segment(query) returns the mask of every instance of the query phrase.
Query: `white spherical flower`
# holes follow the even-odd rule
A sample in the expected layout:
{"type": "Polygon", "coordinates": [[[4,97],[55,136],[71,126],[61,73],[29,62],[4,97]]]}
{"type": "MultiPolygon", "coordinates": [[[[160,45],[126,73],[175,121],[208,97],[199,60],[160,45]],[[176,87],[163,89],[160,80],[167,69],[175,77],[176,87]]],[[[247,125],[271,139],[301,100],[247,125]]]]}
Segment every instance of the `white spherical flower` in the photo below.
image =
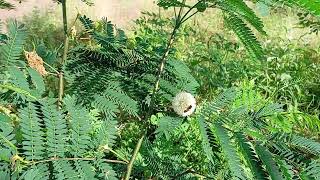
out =
{"type": "Polygon", "coordinates": [[[185,92],[179,92],[174,98],[172,102],[172,106],[175,112],[179,115],[185,117],[190,115],[195,111],[196,105],[196,101],[193,95],[189,93],[185,92]]]}

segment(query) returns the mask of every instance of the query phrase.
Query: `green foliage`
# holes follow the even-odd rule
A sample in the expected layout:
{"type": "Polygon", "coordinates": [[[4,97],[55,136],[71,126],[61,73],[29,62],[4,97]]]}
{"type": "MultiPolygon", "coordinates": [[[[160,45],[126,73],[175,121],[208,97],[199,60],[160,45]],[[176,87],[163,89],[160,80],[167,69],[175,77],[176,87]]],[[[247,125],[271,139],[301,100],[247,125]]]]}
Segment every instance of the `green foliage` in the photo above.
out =
{"type": "Polygon", "coordinates": [[[211,129],[216,136],[218,140],[222,150],[222,152],[225,157],[227,162],[228,162],[229,168],[231,172],[232,176],[238,179],[246,179],[243,173],[240,162],[240,159],[234,146],[233,146],[227,131],[223,128],[221,124],[217,123],[214,123],[211,128],[213,129],[211,129]]]}
{"type": "MultiPolygon", "coordinates": [[[[11,163],[10,159],[16,158],[13,163],[20,164],[16,167],[23,178],[32,177],[41,179],[52,175],[58,179],[65,178],[78,178],[91,179],[106,170],[111,171],[113,170],[100,159],[102,153],[99,146],[94,147],[94,137],[91,137],[92,128],[93,128],[88,111],[84,108],[75,104],[75,99],[71,97],[64,98],[65,105],[65,109],[61,110],[57,110],[56,101],[53,99],[44,99],[37,101],[33,101],[27,102],[23,108],[19,112],[19,126],[14,125],[10,122],[1,121],[7,129],[0,132],[7,145],[1,147],[1,152],[6,152],[6,154],[2,153],[1,163],[11,163]],[[95,168],[93,167],[107,167],[107,169],[95,168]],[[17,128],[13,133],[12,128],[17,128]],[[19,136],[20,132],[22,136],[20,140],[19,136]],[[21,150],[16,147],[22,146],[21,150]],[[94,160],[99,162],[92,163],[94,160]],[[48,170],[52,168],[52,172],[48,170]],[[64,112],[68,113],[66,116],[64,112]]],[[[111,131],[103,131],[104,135],[109,136],[114,136],[111,131]]],[[[114,178],[115,173],[104,174],[104,177],[114,178]]]]}
{"type": "MultiPolygon", "coordinates": [[[[175,24],[179,28],[174,36],[178,39],[172,48],[167,43],[168,30],[173,26],[172,19],[153,13],[147,13],[135,22],[138,26],[132,36],[128,36],[107,19],[93,21],[84,15],[79,18],[85,30],[71,39],[66,64],[57,64],[63,33],[54,24],[35,14],[27,21],[27,29],[13,21],[9,22],[8,35],[0,36],[1,78],[0,93],[0,179],[122,179],[130,160],[137,155],[130,178],[135,179],[305,179],[319,179],[320,155],[319,129],[320,125],[318,115],[319,109],[317,83],[319,79],[317,55],[318,51],[276,44],[261,45],[253,32],[266,34],[262,21],[244,0],[207,1],[161,0],[157,4],[165,9],[173,8],[176,20],[184,22],[197,13],[209,11],[210,7],[220,9],[227,27],[234,31],[249,53],[242,51],[241,45],[231,39],[228,34],[212,34],[197,27],[197,21],[187,25],[175,24]],[[33,48],[45,60],[47,70],[63,71],[65,93],[62,102],[58,101],[54,89],[58,89],[56,83],[56,74],[50,73],[46,76],[42,76],[35,70],[29,67],[22,56],[23,50],[33,48]],[[178,92],[185,91],[195,95],[200,84],[201,86],[197,99],[197,110],[192,116],[181,118],[176,115],[171,106],[173,98],[178,92]],[[158,77],[159,65],[164,62],[165,67],[159,82],[160,86],[156,94],[152,94],[158,77]],[[145,137],[140,151],[132,155],[140,133],[145,137]],[[186,15],[176,16],[180,9],[186,15]],[[256,61],[265,57],[270,57],[265,61],[256,61]],[[168,58],[165,62],[161,57],[168,58]]],[[[296,2],[286,1],[304,8],[317,15],[316,2],[300,0],[296,2]]],[[[82,0],[88,4],[92,1],[82,0]]]]}
{"type": "Polygon", "coordinates": [[[57,109],[57,100],[49,97],[44,97],[46,90],[45,81],[41,75],[33,69],[26,67],[21,59],[23,34],[18,36],[20,30],[15,28],[18,24],[10,24],[13,28],[9,34],[9,40],[2,48],[3,61],[5,64],[6,73],[0,85],[2,93],[1,100],[5,102],[5,107],[13,103],[16,105],[15,110],[18,119],[14,120],[10,112],[0,110],[0,121],[1,125],[0,132],[1,141],[0,150],[1,154],[0,163],[1,178],[12,179],[49,179],[49,177],[60,179],[73,179],[78,178],[83,179],[108,178],[115,179],[116,174],[113,172],[112,167],[107,164],[103,158],[103,148],[107,143],[109,148],[112,148],[116,137],[115,123],[104,123],[110,118],[104,119],[98,119],[96,123],[93,123],[93,118],[87,109],[76,102],[75,97],[66,96],[64,99],[64,105],[61,109],[57,109]],[[96,143],[96,138],[101,141],[96,143]],[[101,123],[103,126],[96,126],[101,123]],[[10,40],[15,37],[18,39],[10,40]]]}
{"type": "MultiPolygon", "coordinates": [[[[21,21],[25,26],[25,30],[27,33],[27,38],[28,44],[26,44],[26,48],[31,49],[38,48],[36,49],[41,48],[40,46],[43,42],[48,49],[52,50],[57,49],[61,49],[61,42],[63,42],[63,29],[61,25],[60,27],[59,21],[55,20],[56,18],[54,13],[49,11],[43,12],[39,9],[34,9],[28,14],[23,17],[21,21]]],[[[45,60],[46,60],[42,54],[38,54],[45,60]]]]}
{"type": "MultiPolygon", "coordinates": [[[[212,102],[206,103],[200,111],[199,120],[203,119],[207,125],[202,125],[203,130],[199,130],[203,132],[211,131],[213,137],[215,137],[216,141],[209,141],[207,133],[200,133],[205,144],[209,143],[209,147],[204,146],[204,152],[211,153],[206,157],[213,157],[226,160],[231,176],[238,179],[246,179],[249,177],[254,177],[254,179],[265,179],[270,176],[273,179],[279,179],[295,177],[297,173],[292,169],[301,169],[298,173],[303,173],[305,167],[309,167],[309,160],[300,160],[298,164],[292,161],[293,157],[300,156],[296,154],[292,156],[289,154],[297,153],[304,157],[310,153],[314,155],[315,161],[318,157],[318,149],[319,143],[309,138],[296,135],[289,135],[284,137],[272,135],[276,132],[269,131],[268,118],[273,116],[273,114],[281,112],[281,106],[266,102],[260,104],[256,103],[247,104],[249,99],[257,99],[259,100],[256,93],[249,93],[245,84],[241,91],[230,90],[225,92],[224,95],[212,102]],[[279,154],[274,150],[272,144],[283,143],[287,145],[278,149],[285,152],[279,154]],[[221,148],[221,155],[216,156],[214,152],[206,150],[217,146],[221,148]],[[219,108],[218,102],[225,102],[223,108],[219,108]],[[242,169],[250,168],[250,173],[242,170],[242,169]],[[271,134],[272,140],[270,143],[270,135],[271,134]],[[235,95],[230,95],[236,91],[235,95]],[[226,97],[234,97],[232,98],[224,98],[226,97]]],[[[281,133],[283,129],[278,129],[275,131],[281,133]]]]}
{"type": "Polygon", "coordinates": [[[23,26],[18,24],[16,21],[9,21],[8,26],[8,36],[9,38],[5,41],[4,45],[1,45],[0,48],[1,56],[0,67],[2,71],[1,72],[3,73],[4,68],[9,66],[17,62],[19,59],[22,53],[23,46],[25,42],[26,38],[26,32],[23,26]]]}
{"type": "MultiPolygon", "coordinates": [[[[121,103],[121,109],[125,111],[130,115],[137,116],[138,112],[138,103],[141,107],[148,102],[147,98],[153,87],[153,83],[156,78],[156,70],[158,67],[159,59],[152,57],[148,57],[142,54],[137,50],[128,48],[125,35],[122,30],[115,29],[114,25],[105,19],[100,22],[101,24],[96,28],[91,20],[84,16],[80,18],[87,32],[93,36],[93,43],[98,44],[94,47],[77,47],[70,53],[70,57],[72,57],[66,67],[67,74],[70,74],[69,79],[70,84],[69,89],[69,93],[74,93],[79,95],[83,101],[87,103],[91,98],[90,94],[99,94],[98,98],[104,97],[114,102],[118,107],[121,103]]],[[[191,92],[195,90],[198,85],[194,78],[189,74],[190,70],[181,62],[174,59],[168,61],[168,67],[161,81],[161,89],[159,95],[164,98],[156,101],[168,102],[175,94],[181,90],[185,90],[191,92]]],[[[99,99],[97,105],[104,106],[99,99]]]]}
{"type": "Polygon", "coordinates": [[[3,0],[0,0],[0,9],[6,9],[10,10],[15,8],[15,6],[14,5],[3,0]]]}
{"type": "Polygon", "coordinates": [[[225,18],[225,20],[228,25],[237,35],[247,48],[248,48],[249,52],[250,53],[254,55],[259,59],[261,59],[263,55],[263,51],[261,46],[252,32],[246,25],[238,16],[232,14],[225,18]]]}
{"type": "Polygon", "coordinates": [[[283,179],[282,174],[281,175],[280,170],[273,158],[272,154],[262,145],[258,143],[255,145],[255,149],[257,153],[257,154],[260,158],[263,163],[266,167],[266,169],[270,176],[272,180],[280,179],[278,180],[283,179]]]}
{"type": "Polygon", "coordinates": [[[315,15],[320,16],[320,9],[319,7],[320,3],[316,0],[295,0],[297,1],[289,0],[285,0],[288,1],[290,3],[295,4],[309,11],[310,12],[314,13],[315,15]]]}

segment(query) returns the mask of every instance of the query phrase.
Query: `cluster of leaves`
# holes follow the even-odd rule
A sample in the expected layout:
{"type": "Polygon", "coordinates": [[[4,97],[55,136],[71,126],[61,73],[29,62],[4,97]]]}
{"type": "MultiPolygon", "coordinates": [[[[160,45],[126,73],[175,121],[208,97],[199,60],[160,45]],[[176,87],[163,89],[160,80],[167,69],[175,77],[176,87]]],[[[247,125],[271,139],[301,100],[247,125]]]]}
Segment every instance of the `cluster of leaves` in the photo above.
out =
{"type": "Polygon", "coordinates": [[[301,27],[306,27],[310,28],[310,33],[313,33],[318,34],[320,29],[320,20],[319,16],[315,16],[310,13],[306,12],[302,12],[297,14],[299,18],[300,23],[299,21],[299,23],[303,26],[301,27]]]}
{"type": "MultiPolygon", "coordinates": [[[[224,11],[223,17],[228,28],[232,29],[247,49],[250,56],[243,55],[238,43],[229,41],[223,35],[214,35],[210,37],[207,44],[183,42],[167,51],[167,31],[174,23],[169,19],[143,17],[136,21],[139,26],[132,38],[128,38],[123,31],[106,19],[94,22],[84,15],[79,18],[85,30],[81,35],[87,38],[76,36],[70,43],[70,49],[66,63],[62,68],[66,82],[66,93],[61,107],[57,106],[55,95],[49,90],[50,81],[49,77],[42,77],[25,63],[22,53],[27,39],[26,29],[15,22],[8,22],[8,35],[1,36],[0,53],[1,82],[0,87],[0,179],[114,179],[122,177],[139,134],[147,132],[134,167],[132,177],[138,179],[193,179],[198,178],[221,179],[320,179],[320,143],[314,137],[320,128],[320,124],[317,117],[305,114],[286,113],[281,105],[272,102],[271,98],[266,99],[254,88],[253,81],[241,84],[239,88],[227,88],[244,79],[256,79],[261,83],[256,86],[263,94],[283,102],[292,101],[297,95],[282,91],[284,86],[293,87],[289,82],[288,76],[282,75],[289,69],[291,73],[304,71],[314,65],[313,59],[309,62],[292,64],[283,49],[274,50],[280,60],[273,58],[265,62],[251,61],[264,58],[265,52],[255,36],[252,28],[265,35],[262,22],[243,0],[199,0],[193,5],[187,0],[159,0],[158,5],[166,9],[174,7],[176,20],[187,18],[177,16],[176,8],[185,7],[187,11],[196,13],[205,11],[209,8],[218,8],[224,11]],[[204,97],[215,96],[206,102],[199,103],[197,113],[191,117],[183,119],[173,114],[169,105],[174,95],[181,91],[195,93],[199,85],[193,76],[192,71],[201,82],[200,94],[204,97]],[[160,89],[156,95],[152,94],[157,77],[161,56],[165,53],[169,53],[160,82],[160,89]],[[190,44],[191,49],[187,49],[190,68],[180,60],[185,44],[190,44]],[[155,103],[150,120],[148,109],[152,96],[155,103]],[[215,94],[222,89],[227,89],[220,96],[215,94]],[[238,54],[244,61],[235,61],[238,54]]],[[[194,27],[181,25],[176,37],[183,39],[198,32],[194,27]]],[[[45,59],[57,59],[58,54],[47,50],[44,42],[35,49],[45,59]]],[[[287,0],[288,3],[299,5],[317,14],[316,2],[301,0],[295,2],[287,0]]],[[[290,74],[295,80],[315,78],[318,69],[311,74],[290,74]]],[[[312,105],[313,110],[319,109],[316,99],[312,105]]],[[[312,98],[318,97],[315,90],[310,90],[312,98]]],[[[83,0],[87,4],[91,1],[83,0]]]]}
{"type": "MultiPolygon", "coordinates": [[[[194,27],[194,24],[186,24],[180,31],[178,35],[179,39],[174,49],[176,57],[185,61],[200,84],[199,94],[205,98],[211,98],[215,96],[224,89],[238,84],[244,80],[249,79],[255,79],[257,88],[267,96],[272,98],[278,102],[290,106],[288,109],[300,110],[304,112],[318,114],[319,104],[319,93],[316,87],[319,82],[319,63],[318,50],[308,46],[302,47],[285,40],[268,37],[269,40],[263,46],[267,59],[263,61],[257,61],[248,56],[243,50],[242,45],[235,41],[229,33],[211,33],[202,28],[194,27]]],[[[149,13],[137,20],[137,23],[135,43],[142,46],[150,45],[147,49],[151,51],[157,51],[157,46],[163,39],[161,38],[165,33],[168,26],[170,27],[170,20],[164,17],[160,19],[158,15],[149,13]]]]}
{"type": "Polygon", "coordinates": [[[8,2],[4,0],[0,0],[0,9],[6,9],[11,10],[9,9],[14,9],[15,6],[11,3],[8,2]]]}
{"type": "MultiPolygon", "coordinates": [[[[70,51],[68,63],[66,67],[67,76],[69,84],[68,92],[79,95],[79,99],[87,104],[92,102],[92,98],[98,101],[94,104],[99,106],[101,102],[107,102],[100,97],[118,99],[117,105],[121,105],[124,109],[128,108],[128,112],[137,117],[139,109],[144,108],[144,104],[148,105],[156,77],[157,70],[159,62],[159,57],[141,53],[138,48],[131,48],[128,44],[127,38],[122,30],[118,29],[104,18],[97,26],[87,16],[82,16],[80,19],[86,29],[86,32],[92,36],[92,40],[88,46],[78,46],[70,51]],[[128,103],[125,107],[123,103],[128,103]],[[120,94],[115,95],[116,91],[120,94]],[[138,109],[138,104],[141,106],[138,109]]],[[[194,78],[190,75],[190,71],[184,63],[175,59],[169,59],[164,75],[161,79],[159,96],[156,101],[159,105],[170,102],[175,94],[182,90],[194,93],[198,85],[194,78]]],[[[110,107],[105,104],[106,108],[110,107]]]]}
{"type": "MultiPolygon", "coordinates": [[[[198,177],[213,179],[228,179],[232,178],[243,179],[318,179],[319,177],[319,153],[320,143],[294,131],[285,131],[284,126],[280,128],[281,120],[276,116],[283,112],[282,106],[264,99],[259,93],[252,89],[253,83],[245,83],[239,88],[228,89],[213,100],[200,105],[200,109],[193,118],[188,119],[188,121],[160,114],[153,117],[153,121],[158,127],[155,133],[155,139],[144,143],[141,153],[142,157],[137,164],[137,170],[134,175],[141,178],[142,173],[144,178],[151,177],[158,177],[162,179],[191,179],[198,177]]],[[[286,118],[281,121],[287,121],[286,118]]]]}
{"type": "Polygon", "coordinates": [[[112,118],[94,121],[94,117],[90,115],[89,110],[76,103],[76,97],[66,96],[64,99],[64,107],[58,110],[57,106],[56,99],[44,96],[46,89],[44,80],[38,72],[26,66],[22,57],[22,50],[26,37],[25,30],[15,22],[10,22],[8,38],[0,48],[1,52],[1,63],[5,63],[2,73],[1,92],[2,109],[7,109],[7,111],[0,112],[0,153],[0,175],[1,179],[67,179],[76,179],[80,178],[89,179],[95,179],[108,178],[115,179],[115,173],[105,159],[105,147],[111,148],[115,141],[116,130],[112,118]],[[14,119],[11,113],[15,112],[14,119]]]}

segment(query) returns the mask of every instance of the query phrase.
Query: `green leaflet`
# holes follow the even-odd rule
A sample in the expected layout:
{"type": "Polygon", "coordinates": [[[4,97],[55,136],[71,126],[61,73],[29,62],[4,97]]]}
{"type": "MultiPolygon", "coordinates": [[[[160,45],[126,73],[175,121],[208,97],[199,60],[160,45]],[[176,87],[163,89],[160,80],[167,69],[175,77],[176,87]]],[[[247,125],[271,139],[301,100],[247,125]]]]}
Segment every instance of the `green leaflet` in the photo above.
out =
{"type": "Polygon", "coordinates": [[[219,142],[224,156],[229,166],[232,176],[238,179],[246,179],[246,177],[241,166],[240,159],[237,152],[236,148],[231,141],[231,140],[226,129],[219,123],[214,123],[211,128],[212,131],[217,138],[219,142]]]}
{"type": "Polygon", "coordinates": [[[265,147],[258,143],[255,145],[255,149],[258,155],[263,163],[266,167],[266,169],[272,180],[280,180],[284,179],[276,162],[274,161],[273,156],[269,151],[269,150],[265,148],[265,147]]]}
{"type": "Polygon", "coordinates": [[[158,127],[155,132],[156,133],[160,136],[165,135],[165,136],[168,141],[172,132],[180,125],[181,125],[182,120],[179,118],[175,118],[167,116],[163,116],[165,117],[160,117],[158,121],[158,127]]]}
{"type": "Polygon", "coordinates": [[[308,11],[313,13],[314,14],[318,16],[320,16],[320,2],[317,0],[286,0],[287,2],[291,4],[295,4],[303,8],[304,9],[308,10],[308,11]]]}
{"type": "Polygon", "coordinates": [[[39,108],[37,104],[36,103],[28,102],[26,107],[20,110],[19,116],[21,119],[21,123],[20,123],[23,139],[23,143],[22,141],[23,146],[24,154],[25,155],[27,160],[34,161],[45,159],[45,148],[44,143],[45,145],[44,133],[42,128],[43,126],[42,121],[39,117],[38,114],[39,108]]]}
{"type": "Polygon", "coordinates": [[[243,21],[239,16],[231,13],[228,13],[230,14],[225,16],[225,21],[230,28],[236,33],[238,37],[248,50],[250,54],[257,58],[258,59],[262,59],[264,54],[263,50],[261,45],[255,36],[252,31],[243,21]]]}
{"type": "Polygon", "coordinates": [[[6,9],[11,10],[9,9],[14,9],[15,7],[13,4],[9,3],[4,0],[0,0],[0,9],[6,9]]]}
{"type": "Polygon", "coordinates": [[[24,28],[15,21],[9,21],[8,24],[8,39],[4,45],[0,46],[0,54],[1,58],[0,65],[5,64],[3,65],[8,65],[17,64],[22,53],[24,42],[25,44],[26,36],[26,32],[24,28]]]}
{"type": "Polygon", "coordinates": [[[249,142],[242,133],[236,133],[235,136],[238,143],[243,156],[244,156],[244,158],[247,162],[249,167],[253,174],[253,178],[257,180],[266,180],[265,173],[263,170],[263,169],[259,163],[259,158],[258,160],[257,156],[254,151],[252,143],[249,142]]]}

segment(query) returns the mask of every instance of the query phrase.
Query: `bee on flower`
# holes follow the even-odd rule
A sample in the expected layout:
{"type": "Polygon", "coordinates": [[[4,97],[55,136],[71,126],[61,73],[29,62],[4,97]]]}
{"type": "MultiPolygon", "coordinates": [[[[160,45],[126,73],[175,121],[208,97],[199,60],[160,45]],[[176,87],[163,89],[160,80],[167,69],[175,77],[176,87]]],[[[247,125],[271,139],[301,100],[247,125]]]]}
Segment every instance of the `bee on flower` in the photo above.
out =
{"type": "Polygon", "coordinates": [[[172,102],[172,107],[175,112],[179,115],[183,117],[189,116],[195,111],[196,105],[196,101],[193,95],[189,93],[185,92],[179,92],[174,98],[172,102]]]}

